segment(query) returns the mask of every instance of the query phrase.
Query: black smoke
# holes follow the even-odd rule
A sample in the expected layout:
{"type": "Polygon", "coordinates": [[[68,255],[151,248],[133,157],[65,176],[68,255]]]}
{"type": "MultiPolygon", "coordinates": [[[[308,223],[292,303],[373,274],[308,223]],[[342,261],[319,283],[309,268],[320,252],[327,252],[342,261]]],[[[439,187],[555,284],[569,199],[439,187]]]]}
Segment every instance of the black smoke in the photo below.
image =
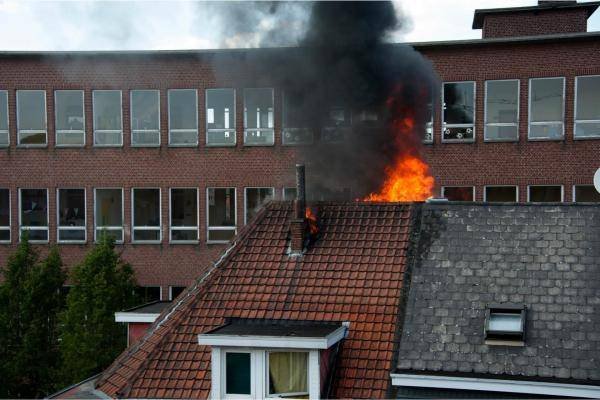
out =
{"type": "MultiPolygon", "coordinates": [[[[215,71],[229,77],[236,76],[241,87],[275,87],[284,93],[296,110],[294,124],[314,131],[314,144],[300,147],[301,158],[307,163],[307,193],[314,199],[328,199],[346,196],[360,198],[378,189],[383,182],[385,166],[390,165],[400,152],[418,152],[425,124],[429,119],[428,104],[437,80],[429,62],[407,45],[390,43],[390,34],[401,28],[403,23],[391,2],[317,2],[310,4],[310,15],[304,36],[295,48],[275,48],[217,56],[215,60],[215,71]],[[397,129],[393,129],[394,122],[408,113],[415,119],[415,135],[399,137],[397,129]]],[[[281,100],[275,104],[275,110],[282,110],[281,100]]],[[[277,7],[269,10],[277,16],[277,7]]]]}

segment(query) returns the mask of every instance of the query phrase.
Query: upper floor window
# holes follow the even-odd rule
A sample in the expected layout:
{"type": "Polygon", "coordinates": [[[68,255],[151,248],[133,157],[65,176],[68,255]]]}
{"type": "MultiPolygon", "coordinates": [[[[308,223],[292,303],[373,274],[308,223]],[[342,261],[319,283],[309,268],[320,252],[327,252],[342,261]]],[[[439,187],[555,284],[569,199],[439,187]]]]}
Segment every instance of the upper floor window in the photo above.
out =
{"type": "Polygon", "coordinates": [[[208,242],[227,242],[235,236],[236,232],[236,188],[207,188],[207,228],[208,242]]]}
{"type": "Polygon", "coordinates": [[[475,82],[454,82],[443,84],[443,113],[442,140],[448,142],[470,142],[474,141],[475,131],[475,82]]]}
{"type": "Polygon", "coordinates": [[[198,112],[197,91],[194,89],[170,89],[168,93],[169,123],[169,145],[176,146],[198,146],[198,112]]]}
{"type": "Polygon", "coordinates": [[[591,202],[600,203],[600,194],[593,185],[575,185],[573,188],[573,202],[591,202]]]}
{"type": "Polygon", "coordinates": [[[19,203],[20,207],[19,212],[20,235],[22,236],[25,231],[29,231],[29,240],[33,242],[48,242],[48,193],[47,189],[19,189],[19,203]]]}
{"type": "Polygon", "coordinates": [[[9,189],[2,188],[0,191],[0,242],[10,242],[11,238],[11,224],[10,201],[10,193],[9,189]]]}
{"type": "Polygon", "coordinates": [[[274,193],[274,188],[245,188],[245,224],[252,220],[258,211],[268,202],[273,199],[274,193]]]}
{"type": "Polygon", "coordinates": [[[131,142],[132,146],[160,146],[160,90],[132,90],[130,94],[131,98],[131,142]]]}
{"type": "Polygon", "coordinates": [[[133,223],[132,236],[133,242],[150,242],[155,243],[161,241],[161,196],[160,189],[156,188],[134,188],[132,191],[132,217],[133,223]]]}
{"type": "Polygon", "coordinates": [[[103,233],[114,237],[116,242],[123,243],[123,190],[119,188],[97,188],[94,192],[94,211],[95,237],[97,242],[103,233]]]}
{"type": "Polygon", "coordinates": [[[198,241],[198,192],[196,188],[170,188],[170,242],[194,242],[198,241]]]}
{"type": "Polygon", "coordinates": [[[244,90],[244,145],[270,145],[274,144],[274,92],[272,88],[253,88],[244,90]]]}
{"type": "Polygon", "coordinates": [[[352,117],[349,110],[340,106],[336,106],[329,109],[329,111],[326,115],[321,132],[321,141],[326,142],[339,142],[343,141],[349,129],[351,129],[352,117]]]}
{"type": "Polygon", "coordinates": [[[58,242],[86,242],[86,204],[85,189],[58,189],[57,203],[58,215],[58,242]]]}
{"type": "Polygon", "coordinates": [[[56,146],[81,146],[85,145],[85,125],[84,102],[84,90],[55,90],[55,112],[56,146]]]}
{"type": "Polygon", "coordinates": [[[313,131],[307,125],[307,116],[305,112],[305,107],[303,103],[303,98],[297,95],[293,96],[289,90],[283,94],[283,130],[282,141],[284,145],[309,144],[313,142],[313,131]]]}
{"type": "Polygon", "coordinates": [[[490,141],[509,141],[518,140],[519,132],[519,80],[496,80],[492,81],[486,81],[485,104],[485,120],[484,139],[490,141]]]}
{"type": "Polygon", "coordinates": [[[577,138],[600,137],[600,76],[584,76],[580,77],[576,77],[576,82],[575,86],[576,94],[575,120],[574,137],[577,138]]]}
{"type": "Polygon", "coordinates": [[[564,91],[565,79],[561,77],[557,78],[540,78],[530,79],[529,84],[529,139],[537,140],[552,139],[561,139],[564,134],[564,91]]]}
{"type": "Polygon", "coordinates": [[[235,123],[236,119],[235,106],[235,89],[206,89],[206,123],[207,131],[206,144],[215,146],[224,145],[235,145],[236,141],[236,136],[235,123]]]}
{"type": "Polygon", "coordinates": [[[123,142],[122,133],[122,100],[121,91],[117,90],[93,90],[93,105],[94,137],[94,145],[99,146],[122,146],[123,142]]]}
{"type": "Polygon", "coordinates": [[[433,97],[433,92],[430,101],[427,105],[426,113],[424,134],[423,141],[425,143],[433,143],[434,130],[433,129],[434,121],[433,106],[434,102],[433,97]]]}
{"type": "Polygon", "coordinates": [[[8,114],[9,116],[8,107],[8,92],[4,90],[0,90],[0,147],[5,147],[9,145],[9,121],[8,114]]]}
{"type": "Polygon", "coordinates": [[[47,127],[46,104],[46,92],[43,90],[19,90],[16,92],[17,98],[17,113],[18,145],[37,146],[45,146],[47,143],[47,127]]]}
{"type": "Polygon", "coordinates": [[[284,188],[283,189],[283,200],[286,201],[291,201],[296,199],[297,197],[297,191],[296,187],[286,187],[284,188]]]}

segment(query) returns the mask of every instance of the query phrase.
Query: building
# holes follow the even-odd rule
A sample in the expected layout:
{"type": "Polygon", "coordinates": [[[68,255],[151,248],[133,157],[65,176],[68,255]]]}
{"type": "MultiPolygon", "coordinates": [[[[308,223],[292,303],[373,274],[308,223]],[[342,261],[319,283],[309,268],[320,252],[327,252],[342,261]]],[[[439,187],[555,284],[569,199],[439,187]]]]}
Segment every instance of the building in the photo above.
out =
{"type": "MultiPolygon", "coordinates": [[[[259,82],[235,75],[229,69],[215,71],[212,61],[221,54],[245,56],[286,49],[134,52],[0,53],[0,146],[0,258],[2,264],[14,249],[23,230],[41,245],[58,243],[67,266],[79,262],[97,235],[105,231],[120,240],[123,257],[131,263],[148,300],[170,300],[205,270],[266,200],[293,197],[293,167],[298,157],[296,145],[315,139],[284,127],[283,92],[270,86],[267,78],[259,82]]],[[[586,21],[600,3],[540,1],[538,6],[475,11],[473,29],[482,29],[483,39],[410,44],[431,61],[440,78],[440,92],[432,100],[432,119],[421,151],[436,181],[435,194],[455,200],[541,202],[598,202],[600,198],[591,185],[593,173],[600,165],[600,32],[587,32],[586,21]]],[[[339,114],[336,124],[347,126],[346,113],[339,114]]]]}

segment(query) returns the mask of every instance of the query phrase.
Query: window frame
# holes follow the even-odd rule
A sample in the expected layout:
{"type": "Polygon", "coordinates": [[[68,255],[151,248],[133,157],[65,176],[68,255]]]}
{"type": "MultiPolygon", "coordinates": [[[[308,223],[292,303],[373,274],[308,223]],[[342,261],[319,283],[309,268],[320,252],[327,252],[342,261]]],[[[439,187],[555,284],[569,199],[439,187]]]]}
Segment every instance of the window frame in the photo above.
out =
{"type": "Polygon", "coordinates": [[[209,234],[211,230],[219,231],[225,231],[234,230],[234,238],[238,232],[238,216],[237,191],[237,187],[210,186],[206,187],[206,228],[206,244],[224,244],[229,243],[230,240],[209,240],[209,234]],[[231,227],[219,226],[214,227],[210,227],[209,202],[209,189],[234,189],[234,198],[235,220],[235,226],[231,227]]]}
{"type": "Polygon", "coordinates": [[[477,81],[473,80],[466,80],[464,81],[443,81],[441,86],[441,132],[440,130],[441,138],[441,143],[476,143],[477,103],[477,81]],[[472,122],[473,135],[473,139],[445,139],[444,134],[445,127],[466,128],[471,127],[471,124],[450,124],[451,126],[445,123],[445,114],[446,106],[444,101],[445,91],[445,84],[457,84],[460,83],[473,83],[473,124],[472,122]]]}
{"type": "Polygon", "coordinates": [[[573,140],[581,140],[596,139],[600,138],[600,131],[597,135],[583,136],[577,136],[576,131],[577,123],[596,123],[600,125],[600,119],[596,120],[577,120],[577,112],[578,100],[577,102],[578,94],[578,84],[579,78],[596,78],[600,79],[600,75],[581,75],[579,76],[575,76],[574,89],[574,99],[573,122],[573,140]]]}
{"type": "Polygon", "coordinates": [[[235,147],[237,144],[237,97],[236,89],[232,87],[214,87],[210,88],[205,88],[205,103],[204,107],[205,117],[205,145],[208,147],[235,147]],[[208,128],[208,91],[216,91],[219,90],[233,90],[233,121],[234,125],[233,128],[223,129],[208,128]],[[233,143],[209,143],[209,132],[232,132],[234,140],[233,143]]]}
{"type": "Polygon", "coordinates": [[[521,79],[499,79],[497,80],[486,80],[484,86],[484,142],[518,142],[520,138],[520,106],[521,84],[521,79]],[[488,82],[517,82],[517,99],[516,110],[517,108],[516,123],[488,123],[488,105],[487,101],[488,97],[488,82]],[[513,126],[516,127],[516,137],[512,139],[496,139],[488,138],[487,134],[488,126],[499,127],[513,126]]]}
{"type": "Polygon", "coordinates": [[[248,221],[247,216],[247,208],[248,192],[247,194],[248,189],[271,189],[271,200],[275,200],[275,187],[258,187],[252,186],[250,187],[244,187],[244,225],[247,225],[248,221]]]}
{"type": "Polygon", "coordinates": [[[87,242],[87,221],[88,217],[87,210],[87,191],[85,187],[57,187],[56,190],[56,231],[57,243],[64,244],[82,244],[87,242]],[[84,196],[84,226],[68,227],[61,227],[60,222],[60,190],[83,190],[84,196]],[[60,230],[82,230],[84,233],[84,240],[60,240],[60,230]]]}
{"type": "Polygon", "coordinates": [[[37,240],[30,239],[29,242],[32,243],[49,243],[49,203],[49,188],[43,188],[19,187],[18,190],[18,211],[19,233],[19,243],[22,239],[22,235],[24,230],[31,231],[33,230],[46,231],[47,240],[37,240]],[[22,222],[22,190],[46,190],[46,226],[40,227],[23,227],[22,222]]]}
{"type": "Polygon", "coordinates": [[[7,240],[0,240],[0,244],[8,244],[12,243],[12,197],[10,188],[6,187],[2,187],[1,189],[7,190],[8,192],[8,208],[9,222],[8,220],[9,225],[7,226],[0,226],[0,230],[8,230],[9,234],[9,239],[7,240]]]}
{"type": "Polygon", "coordinates": [[[123,138],[123,109],[122,90],[116,89],[93,89],[92,92],[92,108],[93,130],[93,147],[124,147],[123,138]],[[120,123],[121,127],[120,130],[98,130],[96,127],[96,99],[94,95],[97,92],[118,92],[119,94],[120,123]],[[96,141],[97,133],[120,133],[120,144],[98,144],[96,141]]]}
{"type": "Polygon", "coordinates": [[[47,93],[45,89],[17,89],[16,92],[16,105],[15,103],[16,111],[17,135],[17,147],[32,148],[44,148],[48,147],[48,134],[47,97],[47,93]],[[20,117],[19,96],[19,92],[42,92],[44,101],[44,118],[45,130],[21,130],[19,126],[20,117]],[[21,133],[44,133],[45,137],[44,143],[38,144],[33,144],[21,143],[21,133]]]}
{"type": "Polygon", "coordinates": [[[529,78],[528,83],[528,132],[527,137],[528,141],[559,141],[565,139],[565,107],[566,85],[566,78],[563,76],[555,76],[553,77],[543,77],[529,78]],[[562,121],[555,121],[533,122],[531,121],[532,117],[531,109],[532,105],[532,99],[531,95],[532,89],[532,81],[537,80],[550,80],[553,79],[562,79],[562,121]],[[546,124],[548,125],[560,123],[562,128],[562,133],[560,137],[556,138],[531,138],[531,129],[532,125],[542,125],[546,124]]]}
{"type": "Polygon", "coordinates": [[[161,147],[161,118],[160,89],[130,89],[129,105],[130,107],[130,147],[161,147]],[[133,124],[133,92],[155,92],[157,99],[157,122],[158,130],[134,129],[133,124]],[[134,142],[134,133],[156,133],[158,137],[158,143],[148,144],[140,144],[134,142]]]}
{"type": "Polygon", "coordinates": [[[6,97],[6,105],[7,129],[5,130],[0,130],[0,134],[6,134],[7,138],[7,143],[5,144],[0,144],[0,148],[6,148],[10,147],[11,142],[10,133],[10,118],[9,101],[8,90],[0,90],[0,95],[4,94],[6,97]]]}
{"type": "MultiPolygon", "coordinates": [[[[286,190],[288,190],[292,189],[297,190],[295,186],[291,186],[287,187],[282,187],[281,196],[282,196],[281,199],[282,201],[286,201],[286,190]]],[[[296,195],[297,197],[297,194],[296,195]]]]}
{"type": "Polygon", "coordinates": [[[265,349],[264,355],[265,359],[264,364],[265,362],[265,398],[296,398],[292,396],[309,396],[310,392],[310,351],[306,350],[298,349],[265,349]],[[307,355],[306,372],[306,380],[307,392],[299,392],[283,393],[273,394],[269,393],[270,391],[269,356],[272,353],[304,353],[307,355]]]}
{"type": "Polygon", "coordinates": [[[97,235],[99,229],[107,231],[117,231],[121,230],[121,240],[115,240],[115,244],[123,244],[125,241],[125,220],[124,205],[125,201],[124,196],[124,187],[93,187],[94,195],[94,200],[93,204],[94,214],[94,242],[98,244],[98,233],[97,235]],[[122,226],[97,226],[97,190],[121,190],[121,200],[122,226]]]}
{"type": "Polygon", "coordinates": [[[194,88],[174,88],[172,89],[167,89],[167,102],[168,124],[168,147],[198,147],[199,143],[199,115],[198,90],[194,88]],[[193,129],[171,129],[171,93],[175,91],[193,91],[195,96],[195,122],[196,126],[195,130],[193,129]],[[191,133],[195,132],[196,139],[195,143],[172,143],[172,133],[191,133]]]}
{"type": "Polygon", "coordinates": [[[243,143],[244,146],[253,147],[260,147],[275,146],[275,87],[250,87],[248,88],[243,88],[243,106],[244,110],[243,117],[243,126],[244,130],[243,143]],[[273,128],[248,128],[247,119],[247,107],[246,102],[247,98],[246,93],[247,90],[259,90],[262,89],[267,89],[271,90],[271,101],[273,109],[273,128]],[[258,143],[259,144],[248,143],[247,138],[249,131],[266,131],[270,130],[272,134],[272,141],[264,144],[258,143]]]}
{"type": "Polygon", "coordinates": [[[174,244],[195,244],[199,243],[200,213],[200,192],[198,187],[169,187],[169,243],[174,244]],[[196,190],[196,227],[186,226],[176,227],[175,230],[179,230],[196,231],[196,240],[174,240],[172,235],[173,231],[172,220],[172,191],[175,190],[196,190]]]}
{"type": "Polygon", "coordinates": [[[169,301],[173,301],[175,299],[173,296],[173,288],[176,287],[183,287],[182,292],[186,290],[187,288],[187,286],[177,286],[169,285],[168,295],[169,301]]]}
{"type": "MultiPolygon", "coordinates": [[[[573,184],[572,187],[572,202],[575,203],[588,203],[586,202],[578,202],[576,196],[576,188],[579,187],[583,186],[584,187],[590,187],[596,190],[594,185],[592,184],[587,184],[589,185],[583,184],[573,184]]],[[[592,203],[595,204],[597,203],[592,203]]]]}
{"type": "Polygon", "coordinates": [[[86,145],[86,121],[85,98],[85,90],[81,89],[55,89],[54,92],[54,111],[55,143],[55,147],[60,148],[65,148],[74,147],[72,148],[85,147],[86,145]],[[81,131],[77,130],[72,131],[70,130],[60,130],[56,128],[56,121],[58,120],[57,95],[58,92],[81,92],[81,96],[83,115],[82,113],[83,121],[83,128],[81,131]],[[58,137],[59,133],[68,133],[81,133],[83,136],[83,144],[58,144],[58,137]]]}
{"type": "Polygon", "coordinates": [[[281,111],[281,119],[282,123],[281,130],[282,146],[303,146],[312,145],[315,140],[315,133],[313,129],[309,127],[288,127],[285,125],[287,108],[286,107],[286,92],[282,90],[281,98],[282,96],[281,103],[282,104],[281,111]],[[310,140],[306,141],[302,141],[292,142],[286,141],[286,133],[289,132],[304,132],[302,131],[310,133],[310,140]]]}
{"type": "Polygon", "coordinates": [[[485,344],[492,345],[502,345],[523,346],[526,332],[526,317],[527,309],[525,305],[503,304],[489,304],[486,308],[484,327],[485,344]],[[513,331],[491,330],[490,328],[491,316],[497,314],[502,314],[519,315],[520,319],[520,331],[513,331]]]}
{"type": "Polygon", "coordinates": [[[441,197],[445,198],[445,189],[448,188],[464,188],[471,187],[472,189],[472,194],[473,198],[472,202],[475,202],[476,200],[476,187],[473,185],[463,185],[465,186],[457,185],[447,185],[445,186],[441,186],[440,192],[441,196],[441,197]]]}
{"type": "Polygon", "coordinates": [[[163,238],[162,231],[162,191],[160,187],[132,187],[130,192],[131,196],[130,203],[131,201],[131,243],[138,244],[160,244],[163,238]],[[158,227],[152,226],[135,226],[135,190],[158,190],[159,196],[159,222],[158,227]],[[135,240],[135,230],[142,231],[159,231],[159,238],[156,240],[135,240]]]}
{"type": "MultiPolygon", "coordinates": [[[[483,200],[484,202],[488,202],[487,195],[487,188],[490,187],[490,188],[497,187],[511,187],[516,189],[515,193],[516,197],[514,203],[518,203],[520,198],[519,195],[519,186],[517,185],[484,185],[483,190],[483,200]]],[[[495,203],[507,203],[505,202],[492,202],[495,203]]],[[[508,202],[511,203],[513,202],[508,202]]]]}
{"type": "MultiPolygon", "coordinates": [[[[561,199],[558,203],[564,203],[564,185],[560,184],[561,185],[555,184],[535,184],[533,185],[527,185],[527,202],[530,203],[533,201],[530,200],[531,194],[531,188],[534,187],[555,187],[559,186],[561,190],[561,199]]],[[[534,203],[542,204],[545,203],[555,203],[557,202],[532,202],[534,203]]]]}

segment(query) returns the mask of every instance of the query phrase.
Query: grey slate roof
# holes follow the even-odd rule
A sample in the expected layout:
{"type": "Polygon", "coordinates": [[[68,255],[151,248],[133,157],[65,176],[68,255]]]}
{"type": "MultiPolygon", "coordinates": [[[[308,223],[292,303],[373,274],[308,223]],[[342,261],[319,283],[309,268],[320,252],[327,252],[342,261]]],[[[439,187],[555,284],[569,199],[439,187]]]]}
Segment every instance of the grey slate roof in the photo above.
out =
{"type": "Polygon", "coordinates": [[[413,267],[398,357],[398,373],[479,374],[489,377],[505,377],[538,380],[564,380],[588,383],[600,380],[600,205],[528,205],[447,203],[443,204],[424,204],[422,211],[422,224],[417,259],[413,267]],[[484,344],[484,322],[487,303],[519,302],[527,306],[525,347],[493,346],[484,344]]]}

